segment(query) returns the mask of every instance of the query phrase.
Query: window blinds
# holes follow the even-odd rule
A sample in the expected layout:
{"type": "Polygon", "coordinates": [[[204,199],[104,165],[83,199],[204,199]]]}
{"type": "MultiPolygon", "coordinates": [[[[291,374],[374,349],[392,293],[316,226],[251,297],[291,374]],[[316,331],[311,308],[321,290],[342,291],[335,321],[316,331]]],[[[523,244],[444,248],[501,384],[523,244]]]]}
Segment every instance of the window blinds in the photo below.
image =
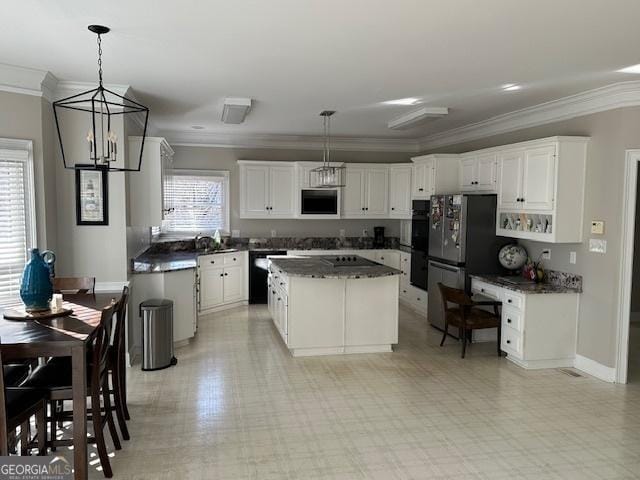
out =
{"type": "Polygon", "coordinates": [[[228,217],[228,175],[224,172],[208,174],[174,170],[167,177],[165,188],[165,205],[169,209],[163,230],[170,232],[212,232],[217,229],[223,232],[229,232],[228,217]]]}
{"type": "Polygon", "coordinates": [[[35,228],[33,222],[32,175],[28,151],[5,150],[0,149],[0,305],[5,305],[13,303],[19,299],[20,280],[27,258],[27,252],[34,244],[35,228]]]}

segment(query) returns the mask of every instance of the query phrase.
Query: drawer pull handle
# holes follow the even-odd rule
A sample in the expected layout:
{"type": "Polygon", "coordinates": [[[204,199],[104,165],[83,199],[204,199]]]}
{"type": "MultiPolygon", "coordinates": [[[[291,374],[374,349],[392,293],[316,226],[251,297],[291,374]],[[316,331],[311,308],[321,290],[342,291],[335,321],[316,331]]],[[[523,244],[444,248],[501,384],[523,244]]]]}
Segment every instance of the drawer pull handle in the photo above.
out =
{"type": "Polygon", "coordinates": [[[284,285],[284,282],[280,282],[280,285],[284,285]]]}
{"type": "Polygon", "coordinates": [[[512,342],[509,340],[507,340],[506,343],[509,344],[512,342]]]}
{"type": "Polygon", "coordinates": [[[213,260],[210,261],[211,264],[215,264],[215,261],[213,260]]]}
{"type": "Polygon", "coordinates": [[[507,301],[508,303],[512,303],[512,299],[508,299],[507,301]]]}
{"type": "Polygon", "coordinates": [[[512,323],[512,321],[509,317],[507,320],[507,323],[512,323]]]}
{"type": "Polygon", "coordinates": [[[486,289],[482,288],[479,290],[483,293],[486,291],[484,290],[486,289]]]}

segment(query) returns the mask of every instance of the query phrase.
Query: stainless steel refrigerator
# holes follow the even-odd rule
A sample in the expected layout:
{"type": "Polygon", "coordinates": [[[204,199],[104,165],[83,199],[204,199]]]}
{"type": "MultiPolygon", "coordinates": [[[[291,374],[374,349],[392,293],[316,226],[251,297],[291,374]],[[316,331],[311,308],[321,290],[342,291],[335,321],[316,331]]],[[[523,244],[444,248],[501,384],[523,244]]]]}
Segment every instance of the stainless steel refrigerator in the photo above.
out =
{"type": "Polygon", "coordinates": [[[447,286],[463,289],[469,292],[470,288],[469,274],[485,274],[502,272],[498,259],[498,253],[501,247],[510,242],[506,238],[496,236],[496,195],[475,195],[456,194],[431,196],[429,221],[428,306],[428,320],[431,325],[444,330],[444,318],[442,302],[437,284],[442,283],[447,286]]]}

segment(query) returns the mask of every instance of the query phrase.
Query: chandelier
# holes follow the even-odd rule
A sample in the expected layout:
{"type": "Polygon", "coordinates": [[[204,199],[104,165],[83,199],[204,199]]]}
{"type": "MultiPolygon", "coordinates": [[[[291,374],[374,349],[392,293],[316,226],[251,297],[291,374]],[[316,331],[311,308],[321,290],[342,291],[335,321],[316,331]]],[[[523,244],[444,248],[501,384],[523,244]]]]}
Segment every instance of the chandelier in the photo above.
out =
{"type": "Polygon", "coordinates": [[[70,169],[98,169],[106,171],[140,171],[149,113],[149,108],[131,99],[113,92],[103,85],[102,55],[102,36],[110,31],[110,28],[99,25],[89,25],[88,29],[97,35],[98,69],[98,84],[97,88],[64,98],[53,102],[53,108],[58,138],[64,167],[70,169]],[[87,161],[75,162],[71,165],[66,159],[60,115],[61,110],[70,110],[88,113],[88,131],[86,135],[87,161]],[[116,166],[117,160],[127,160],[118,150],[118,138],[112,121],[112,117],[122,116],[123,122],[127,114],[143,127],[142,140],[137,158],[137,167],[128,168],[125,163],[122,167],[116,166]]]}
{"type": "Polygon", "coordinates": [[[310,186],[313,188],[330,188],[345,187],[343,176],[345,170],[345,166],[331,166],[330,155],[330,120],[332,115],[336,113],[335,111],[325,110],[319,114],[323,117],[324,137],[323,160],[322,166],[310,170],[310,186]]]}

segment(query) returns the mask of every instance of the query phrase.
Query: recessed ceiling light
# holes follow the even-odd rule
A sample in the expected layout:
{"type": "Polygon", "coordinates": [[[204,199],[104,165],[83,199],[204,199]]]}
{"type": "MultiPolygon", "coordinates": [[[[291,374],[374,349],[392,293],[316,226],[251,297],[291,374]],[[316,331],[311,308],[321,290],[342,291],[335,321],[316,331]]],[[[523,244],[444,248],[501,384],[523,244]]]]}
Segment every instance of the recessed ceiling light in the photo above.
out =
{"type": "Polygon", "coordinates": [[[190,128],[197,130],[201,130],[205,128],[204,126],[198,125],[194,125],[190,128]]]}
{"type": "Polygon", "coordinates": [[[388,105],[404,105],[406,106],[415,105],[421,102],[419,98],[411,97],[407,97],[409,98],[405,98],[399,99],[381,102],[388,105]]]}
{"type": "Polygon", "coordinates": [[[627,73],[640,74],[640,64],[636,64],[636,65],[629,66],[616,71],[622,73],[627,73]]]}
{"type": "Polygon", "coordinates": [[[510,84],[505,84],[501,86],[502,90],[507,91],[513,91],[520,90],[522,87],[520,85],[512,83],[508,83],[510,84]]]}

